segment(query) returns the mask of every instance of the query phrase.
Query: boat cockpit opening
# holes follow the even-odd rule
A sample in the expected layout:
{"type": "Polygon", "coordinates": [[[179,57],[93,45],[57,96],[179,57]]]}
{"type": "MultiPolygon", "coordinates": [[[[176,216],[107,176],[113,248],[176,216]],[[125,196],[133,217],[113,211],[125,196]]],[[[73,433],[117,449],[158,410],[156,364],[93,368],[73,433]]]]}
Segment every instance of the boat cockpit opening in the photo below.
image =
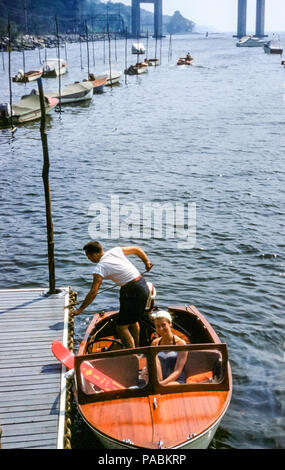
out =
{"type": "MultiPolygon", "coordinates": [[[[118,316],[118,312],[115,312],[104,317],[104,313],[100,313],[99,317],[93,332],[90,335],[87,342],[86,351],[88,353],[123,349],[123,345],[118,337],[116,329],[116,321],[118,316]]],[[[210,336],[209,332],[203,325],[199,318],[195,315],[191,315],[188,311],[184,312],[179,311],[179,315],[175,315],[175,310],[169,310],[173,318],[173,326],[172,330],[174,334],[178,336],[188,344],[192,344],[209,343],[213,342],[213,338],[210,336]]],[[[150,346],[152,341],[156,336],[156,331],[153,323],[148,313],[145,313],[141,323],[140,347],[150,346]]],[[[156,311],[157,307],[152,311],[156,311]]]]}

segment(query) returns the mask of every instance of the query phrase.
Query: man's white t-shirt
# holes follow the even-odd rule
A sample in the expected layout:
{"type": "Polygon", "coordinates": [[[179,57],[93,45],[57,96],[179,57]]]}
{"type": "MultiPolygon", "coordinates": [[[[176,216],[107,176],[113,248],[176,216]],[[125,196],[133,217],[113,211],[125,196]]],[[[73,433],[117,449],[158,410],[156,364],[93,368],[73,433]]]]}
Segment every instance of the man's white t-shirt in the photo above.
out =
{"type": "Polygon", "coordinates": [[[140,274],[136,267],[130,262],[124,254],[121,247],[116,247],[106,251],[93,271],[93,274],[98,274],[105,279],[109,279],[116,283],[118,286],[122,286],[131,281],[137,278],[140,274]]]}

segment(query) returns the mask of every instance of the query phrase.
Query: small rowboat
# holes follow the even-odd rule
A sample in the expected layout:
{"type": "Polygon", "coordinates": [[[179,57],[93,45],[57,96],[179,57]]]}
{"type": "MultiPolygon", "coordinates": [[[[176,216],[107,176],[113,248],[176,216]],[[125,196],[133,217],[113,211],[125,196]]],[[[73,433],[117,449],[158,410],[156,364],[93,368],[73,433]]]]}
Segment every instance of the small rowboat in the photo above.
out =
{"type": "Polygon", "coordinates": [[[141,340],[142,346],[134,349],[124,349],[116,334],[116,323],[119,312],[101,312],[95,314],[80,345],[76,357],[58,342],[54,342],[52,348],[55,355],[66,367],[75,371],[75,379],[74,392],[80,414],[105,448],[152,449],[204,449],[208,447],[230,403],[232,388],[232,379],[226,344],[222,343],[209,323],[194,306],[168,308],[173,318],[173,333],[183,339],[187,345],[150,346],[154,329],[146,313],[141,329],[145,336],[141,340]],[[162,386],[157,378],[157,355],[160,351],[186,352],[187,358],[184,368],[186,383],[162,386]]]}
{"type": "Polygon", "coordinates": [[[177,65],[191,65],[194,60],[194,58],[193,57],[189,58],[185,57],[180,57],[177,62],[177,65]]]}
{"type": "Polygon", "coordinates": [[[79,102],[87,100],[91,100],[93,96],[93,83],[89,81],[82,82],[76,82],[72,84],[65,86],[62,90],[58,90],[54,92],[48,92],[44,95],[49,98],[56,98],[60,100],[61,104],[65,104],[79,102]]]}
{"type": "Polygon", "coordinates": [[[24,83],[33,81],[41,77],[42,75],[42,71],[40,70],[24,72],[24,71],[20,69],[17,74],[12,79],[13,83],[14,82],[24,83]]]}
{"type": "Polygon", "coordinates": [[[106,71],[97,75],[98,74],[95,75],[91,73],[89,75],[89,80],[100,80],[105,78],[106,80],[104,84],[102,85],[107,86],[112,86],[119,83],[122,73],[119,71],[113,71],[113,69],[110,73],[110,71],[106,71]]]}
{"type": "Polygon", "coordinates": [[[93,93],[95,93],[102,92],[103,90],[104,85],[106,85],[107,79],[107,77],[103,77],[103,78],[94,79],[92,82],[93,86],[93,93]]]}

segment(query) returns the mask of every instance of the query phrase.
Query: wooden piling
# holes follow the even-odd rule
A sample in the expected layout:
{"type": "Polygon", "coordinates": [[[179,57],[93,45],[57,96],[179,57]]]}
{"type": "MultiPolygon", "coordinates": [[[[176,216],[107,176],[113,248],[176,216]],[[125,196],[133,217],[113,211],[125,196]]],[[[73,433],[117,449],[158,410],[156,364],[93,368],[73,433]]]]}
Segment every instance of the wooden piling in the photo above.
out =
{"type": "Polygon", "coordinates": [[[43,154],[43,164],[42,177],[44,185],[46,212],[47,239],[48,245],[48,253],[49,287],[50,288],[49,293],[52,294],[56,293],[55,282],[54,248],[53,230],[53,226],[51,210],[51,201],[49,183],[49,159],[48,144],[46,130],[46,117],[44,97],[42,82],[41,78],[37,79],[40,98],[41,112],[41,124],[40,128],[42,144],[43,154]]]}

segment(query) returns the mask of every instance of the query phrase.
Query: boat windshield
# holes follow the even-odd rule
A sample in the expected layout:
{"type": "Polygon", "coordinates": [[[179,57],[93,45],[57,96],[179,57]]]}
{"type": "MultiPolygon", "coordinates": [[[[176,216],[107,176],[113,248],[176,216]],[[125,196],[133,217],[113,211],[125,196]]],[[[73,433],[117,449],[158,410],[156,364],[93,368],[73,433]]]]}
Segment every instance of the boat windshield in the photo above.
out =
{"type": "Polygon", "coordinates": [[[102,357],[83,361],[80,365],[80,377],[83,391],[87,394],[102,393],[117,390],[136,389],[145,387],[148,382],[148,372],[147,359],[144,354],[128,354],[120,357],[102,357]]]}
{"type": "Polygon", "coordinates": [[[79,403],[110,399],[116,397],[145,396],[155,393],[169,393],[193,391],[206,391],[229,390],[226,344],[207,344],[189,345],[156,346],[96,353],[75,357],[75,364],[76,380],[79,403]]]}

